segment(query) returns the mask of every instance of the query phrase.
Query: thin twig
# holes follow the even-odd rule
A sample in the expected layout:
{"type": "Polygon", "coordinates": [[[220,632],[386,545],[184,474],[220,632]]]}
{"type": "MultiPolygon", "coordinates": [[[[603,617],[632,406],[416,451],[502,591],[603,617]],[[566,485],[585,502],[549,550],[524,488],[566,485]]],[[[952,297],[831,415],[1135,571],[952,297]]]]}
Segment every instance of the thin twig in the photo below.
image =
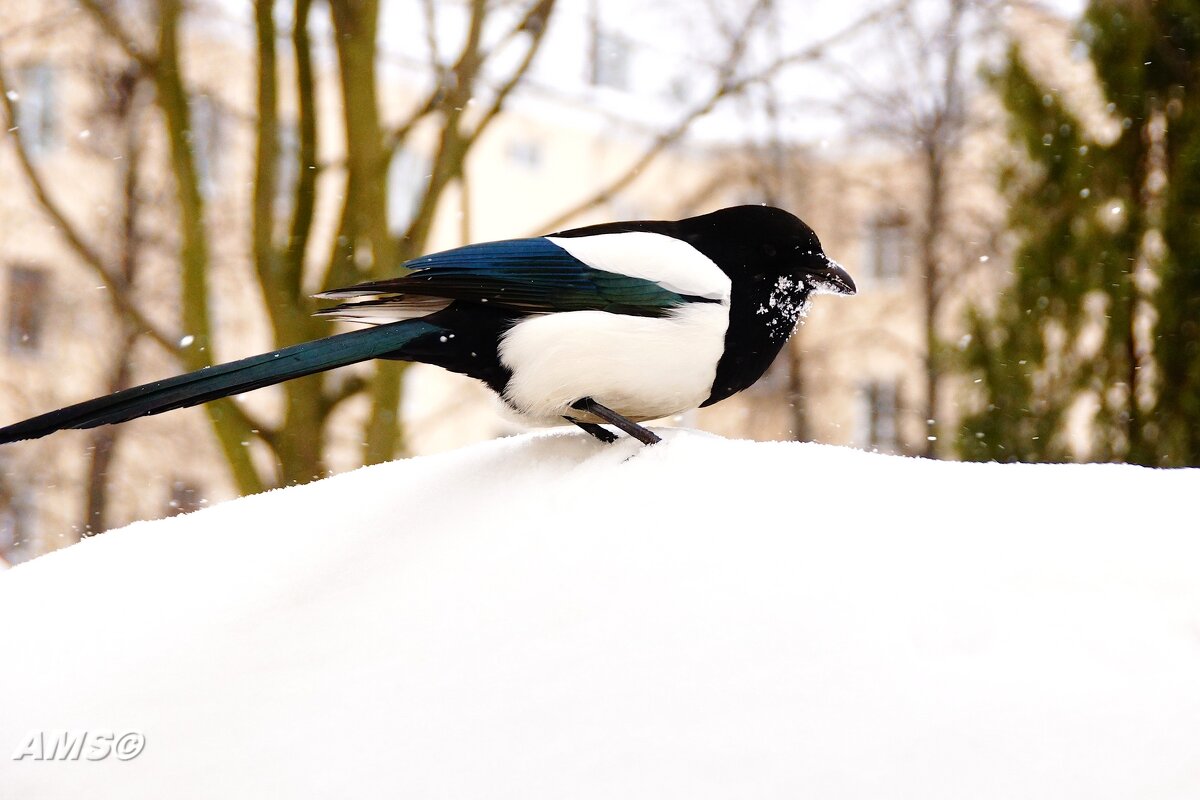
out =
{"type": "Polygon", "coordinates": [[[78,0],[80,4],[89,14],[106,34],[132,59],[148,71],[154,70],[157,60],[139,46],[133,36],[124,29],[113,14],[96,0],[78,0]]]}
{"type": "Polygon", "coordinates": [[[528,31],[531,38],[523,58],[505,82],[497,90],[493,102],[467,138],[473,141],[478,138],[501,111],[504,104],[515,88],[522,82],[539,50],[546,28],[546,21],[553,9],[556,0],[539,0],[529,10],[510,34],[514,35],[521,31],[528,31]]]}

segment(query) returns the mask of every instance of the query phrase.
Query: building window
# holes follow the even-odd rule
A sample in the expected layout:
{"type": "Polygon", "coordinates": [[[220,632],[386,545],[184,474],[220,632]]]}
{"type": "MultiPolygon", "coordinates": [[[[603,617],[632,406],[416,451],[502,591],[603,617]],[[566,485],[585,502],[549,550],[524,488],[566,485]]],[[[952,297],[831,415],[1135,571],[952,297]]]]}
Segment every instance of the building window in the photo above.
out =
{"type": "Polygon", "coordinates": [[[855,443],[865,448],[886,452],[898,452],[900,448],[899,427],[899,387],[896,381],[870,381],[861,386],[856,398],[855,443]]]}
{"type": "Polygon", "coordinates": [[[868,245],[867,270],[870,277],[881,280],[895,280],[902,276],[907,257],[908,239],[908,226],[906,218],[902,214],[890,213],[875,218],[868,227],[867,238],[868,245]]]}
{"type": "Polygon", "coordinates": [[[166,514],[171,516],[191,513],[201,508],[204,504],[202,490],[198,485],[187,480],[177,478],[172,481],[166,514]]]}
{"type": "Polygon", "coordinates": [[[506,154],[509,161],[521,167],[531,171],[536,170],[542,165],[542,147],[540,142],[530,139],[514,139],[509,141],[506,150],[506,154]]]}
{"type": "Polygon", "coordinates": [[[43,63],[33,63],[18,69],[15,76],[15,83],[17,91],[16,108],[16,123],[29,156],[38,157],[52,150],[60,143],[59,130],[58,77],[57,71],[53,66],[43,63]]]}
{"type": "Polygon", "coordinates": [[[15,267],[10,270],[8,293],[8,315],[7,336],[9,351],[19,353],[35,353],[40,349],[43,337],[44,321],[48,280],[45,271],[27,267],[15,267]]]}
{"type": "Polygon", "coordinates": [[[209,95],[198,95],[190,101],[190,129],[188,135],[196,170],[200,190],[206,196],[212,196],[218,187],[221,169],[223,165],[222,150],[226,133],[224,117],[217,101],[209,95]]]}
{"type": "Polygon", "coordinates": [[[394,154],[389,165],[387,178],[388,200],[388,228],[397,235],[402,235],[414,219],[429,184],[431,165],[428,159],[421,155],[405,148],[400,148],[394,154]]]}
{"type": "Polygon", "coordinates": [[[630,84],[630,65],[632,48],[630,41],[621,35],[612,33],[595,26],[592,33],[589,82],[593,85],[623,90],[628,89],[630,84]]]}

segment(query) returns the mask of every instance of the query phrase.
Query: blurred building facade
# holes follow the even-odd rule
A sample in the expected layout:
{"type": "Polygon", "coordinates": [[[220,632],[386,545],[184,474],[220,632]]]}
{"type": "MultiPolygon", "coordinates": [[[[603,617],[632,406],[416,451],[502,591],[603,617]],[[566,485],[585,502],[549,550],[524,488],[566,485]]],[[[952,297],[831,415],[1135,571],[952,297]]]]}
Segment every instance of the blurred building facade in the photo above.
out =
{"type": "MultiPolygon", "coordinates": [[[[755,439],[807,439],[897,453],[925,452],[928,428],[923,409],[924,330],[920,274],[915,260],[921,176],[911,162],[893,155],[859,158],[781,142],[770,157],[733,142],[685,140],[666,149],[629,187],[569,221],[571,226],[618,218],[671,218],[742,202],[769,202],[792,209],[818,230],[827,252],[847,266],[861,288],[857,298],[818,297],[805,326],[759,385],[715,407],[667,421],[755,439]]],[[[113,46],[70,1],[0,0],[0,52],[27,152],[65,216],[109,254],[134,247],[147,298],[167,328],[177,325],[176,242],[160,212],[172,192],[161,139],[141,98],[120,98],[113,46]],[[122,188],[133,152],[139,169],[137,230],[123,234],[122,188]]],[[[546,232],[542,225],[619,174],[688,103],[688,78],[661,70],[662,52],[628,39],[598,19],[593,7],[576,4],[557,17],[559,61],[534,75],[472,152],[468,165],[469,197],[456,190],[443,199],[429,248],[546,232]],[[650,88],[636,77],[649,71],[659,78],[650,88]]],[[[115,381],[139,383],[179,372],[178,364],[151,341],[123,339],[104,289],[63,239],[63,231],[40,209],[9,140],[0,143],[0,168],[7,190],[0,197],[0,361],[4,362],[0,416],[11,421],[109,392],[115,381]]],[[[0,457],[0,556],[18,562],[74,540],[87,530],[88,481],[107,480],[110,515],[116,524],[185,511],[235,495],[204,413],[190,409],[127,423],[103,476],[91,474],[98,441],[94,432],[70,432],[5,448],[0,457]]],[[[243,219],[250,212],[254,55],[225,22],[188,30],[188,77],[194,91],[192,140],[209,202],[216,270],[213,300],[220,361],[242,357],[269,348],[269,330],[260,315],[243,219]]],[[[428,453],[515,431],[487,390],[471,380],[417,364],[407,374],[403,404],[410,453],[428,453]]],[[[429,163],[418,143],[395,157],[389,176],[389,215],[398,229],[406,223],[429,163]]],[[[401,59],[380,72],[389,102],[401,107],[415,96],[411,77],[419,67],[401,59]]],[[[269,416],[276,403],[270,389],[242,401],[269,416]]],[[[336,142],[337,108],[324,102],[325,142],[336,142]]],[[[355,466],[353,441],[332,458],[336,470],[355,466]]],[[[987,260],[994,243],[982,240],[966,257],[987,260]]],[[[945,338],[954,339],[952,315],[945,315],[945,338]]]]}

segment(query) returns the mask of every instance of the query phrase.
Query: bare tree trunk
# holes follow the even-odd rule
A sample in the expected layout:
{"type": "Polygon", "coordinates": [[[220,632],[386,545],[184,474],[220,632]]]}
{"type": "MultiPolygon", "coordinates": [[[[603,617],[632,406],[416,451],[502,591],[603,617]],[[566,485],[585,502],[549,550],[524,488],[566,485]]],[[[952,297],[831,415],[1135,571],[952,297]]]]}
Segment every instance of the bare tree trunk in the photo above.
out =
{"type": "Polygon", "coordinates": [[[926,438],[921,452],[928,458],[936,458],[939,452],[938,417],[940,405],[939,386],[941,372],[939,339],[937,330],[938,294],[938,280],[941,270],[938,247],[945,216],[945,176],[941,144],[929,141],[923,153],[926,176],[925,219],[920,242],[922,277],[922,287],[924,335],[926,352],[924,364],[925,400],[923,426],[926,438]]]}
{"type": "Polygon", "coordinates": [[[805,393],[805,380],[803,368],[803,357],[799,348],[792,342],[785,350],[788,366],[787,400],[790,418],[790,437],[796,441],[810,441],[812,438],[807,410],[807,399],[805,393]]]}
{"type": "MultiPolygon", "coordinates": [[[[158,45],[154,72],[157,100],[166,124],[171,168],[176,185],[181,241],[180,254],[183,329],[193,342],[180,353],[187,370],[198,370],[213,364],[208,291],[209,256],[204,204],[195,162],[190,145],[190,119],[187,90],[184,85],[178,48],[180,18],[182,14],[182,0],[159,0],[158,45]]],[[[235,482],[243,495],[261,492],[268,485],[255,469],[245,443],[252,435],[251,426],[233,401],[225,399],[208,403],[205,407],[235,482]]]]}
{"type": "MultiPolygon", "coordinates": [[[[86,487],[86,505],[83,524],[79,527],[85,536],[95,535],[106,531],[112,526],[108,517],[110,488],[109,471],[115,455],[116,445],[123,429],[115,425],[106,425],[93,429],[90,436],[86,487]]],[[[131,385],[131,354],[137,342],[141,337],[140,333],[127,331],[117,351],[114,366],[106,388],[111,393],[127,388],[131,385]]]]}
{"type": "MultiPolygon", "coordinates": [[[[122,291],[130,291],[135,284],[140,264],[141,242],[138,228],[142,207],[139,197],[139,182],[142,160],[140,84],[143,78],[136,66],[123,73],[116,83],[115,106],[104,110],[111,112],[123,135],[120,156],[122,170],[120,195],[122,203],[118,264],[118,273],[122,291]]],[[[90,440],[83,525],[78,528],[86,535],[99,534],[109,529],[109,470],[115,454],[116,444],[124,429],[119,426],[107,425],[92,430],[90,440]]],[[[143,333],[127,316],[117,315],[117,321],[122,332],[106,388],[111,394],[131,386],[132,373],[131,354],[143,333]]]]}
{"type": "MultiPolygon", "coordinates": [[[[329,324],[311,318],[309,301],[304,295],[302,283],[304,250],[312,220],[316,134],[310,53],[307,34],[308,1],[297,2],[292,41],[297,63],[297,92],[299,99],[297,185],[293,190],[296,201],[287,241],[277,247],[275,239],[280,152],[276,42],[277,33],[273,0],[256,0],[255,11],[258,62],[255,170],[252,223],[253,256],[257,277],[267,300],[266,307],[277,346],[289,345],[329,334],[329,324]]],[[[315,375],[289,381],[284,385],[285,415],[280,429],[298,432],[291,435],[268,435],[267,441],[277,456],[279,484],[287,485],[306,482],[323,476],[327,470],[323,456],[323,429],[326,415],[322,376],[315,375]]]]}
{"type": "MultiPolygon", "coordinates": [[[[351,259],[359,249],[369,249],[370,278],[380,278],[397,265],[397,246],[387,224],[387,173],[388,155],[385,150],[377,97],[376,64],[379,0],[334,0],[330,3],[334,23],[343,98],[343,117],[347,146],[347,183],[343,233],[348,237],[351,259]]],[[[395,455],[401,439],[401,421],[399,415],[401,368],[398,364],[377,362],[370,386],[372,409],[365,436],[363,462],[369,464],[388,460],[395,455]]]]}
{"type": "Polygon", "coordinates": [[[922,252],[925,343],[925,389],[926,403],[924,456],[935,459],[942,450],[940,430],[940,380],[944,370],[942,348],[937,327],[940,309],[941,286],[948,268],[943,261],[942,244],[947,237],[948,206],[947,165],[959,145],[965,123],[960,70],[965,16],[969,0],[951,0],[945,25],[940,34],[945,55],[944,72],[941,77],[937,106],[930,119],[922,151],[926,171],[925,226],[922,238],[922,252]]]}

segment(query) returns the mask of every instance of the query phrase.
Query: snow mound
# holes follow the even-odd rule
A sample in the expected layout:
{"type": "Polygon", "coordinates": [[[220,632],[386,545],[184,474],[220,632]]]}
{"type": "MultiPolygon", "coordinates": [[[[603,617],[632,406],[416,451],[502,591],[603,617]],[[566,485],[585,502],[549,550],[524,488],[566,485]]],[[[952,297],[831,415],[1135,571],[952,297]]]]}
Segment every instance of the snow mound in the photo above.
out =
{"type": "Polygon", "coordinates": [[[626,440],[609,448],[573,432],[529,435],[385,465],[221,505],[186,517],[133,525],[13,568],[1,575],[0,742],[0,782],[5,797],[238,798],[289,797],[521,798],[1196,798],[1200,793],[1200,545],[1194,508],[1200,473],[1117,466],[1019,466],[939,463],[808,444],[728,441],[694,432],[668,430],[664,444],[646,449],[626,440]],[[140,731],[146,746],[135,759],[45,761],[19,756],[34,731],[140,731]]]}

